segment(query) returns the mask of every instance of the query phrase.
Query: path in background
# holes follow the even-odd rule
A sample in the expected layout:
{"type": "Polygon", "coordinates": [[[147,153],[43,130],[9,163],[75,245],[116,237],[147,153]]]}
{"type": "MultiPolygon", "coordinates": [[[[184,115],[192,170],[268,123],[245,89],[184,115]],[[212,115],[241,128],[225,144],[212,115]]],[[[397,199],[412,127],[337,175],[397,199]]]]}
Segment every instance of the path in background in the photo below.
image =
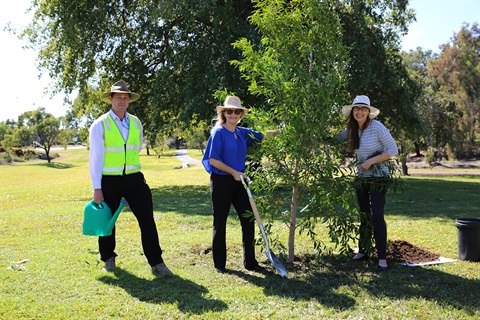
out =
{"type": "Polygon", "coordinates": [[[177,159],[183,163],[192,164],[201,164],[201,161],[190,157],[187,153],[188,150],[184,149],[178,149],[175,155],[177,159]]]}
{"type": "Polygon", "coordinates": [[[433,167],[428,164],[421,159],[416,159],[413,161],[407,162],[407,166],[409,169],[409,174],[428,175],[471,175],[476,176],[480,175],[480,160],[453,161],[437,161],[433,167]]]}

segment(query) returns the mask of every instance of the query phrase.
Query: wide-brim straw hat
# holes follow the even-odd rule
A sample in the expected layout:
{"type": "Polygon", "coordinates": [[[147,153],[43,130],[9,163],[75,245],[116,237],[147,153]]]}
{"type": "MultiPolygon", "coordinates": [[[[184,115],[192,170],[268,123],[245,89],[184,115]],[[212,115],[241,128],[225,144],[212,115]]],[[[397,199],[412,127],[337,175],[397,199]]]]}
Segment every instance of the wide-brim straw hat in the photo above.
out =
{"type": "Polygon", "coordinates": [[[248,109],[242,106],[241,103],[240,99],[236,96],[227,96],[225,100],[224,105],[216,107],[217,112],[220,112],[226,109],[239,109],[244,110],[244,114],[248,112],[248,109]]]}
{"type": "Polygon", "coordinates": [[[129,101],[131,102],[139,99],[140,95],[136,93],[129,90],[127,84],[123,81],[122,80],[117,82],[112,86],[110,91],[106,92],[101,95],[101,100],[108,103],[112,103],[111,102],[109,98],[113,93],[128,93],[130,97],[129,101]]]}
{"type": "Polygon", "coordinates": [[[369,108],[370,112],[369,116],[372,120],[373,119],[379,115],[380,111],[380,110],[370,105],[370,100],[368,96],[362,95],[358,95],[360,96],[356,96],[352,104],[353,105],[348,105],[342,106],[342,112],[345,117],[349,117],[350,113],[351,115],[352,108],[356,106],[361,107],[365,107],[369,108]]]}

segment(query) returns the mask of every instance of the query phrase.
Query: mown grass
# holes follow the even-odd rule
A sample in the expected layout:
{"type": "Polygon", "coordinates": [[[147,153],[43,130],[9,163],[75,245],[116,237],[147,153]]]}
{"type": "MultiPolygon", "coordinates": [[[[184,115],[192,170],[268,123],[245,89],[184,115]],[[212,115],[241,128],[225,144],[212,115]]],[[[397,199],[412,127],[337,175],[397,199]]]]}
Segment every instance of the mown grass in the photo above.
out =
{"type": "MultiPolygon", "coordinates": [[[[347,257],[336,254],[314,258],[311,244],[302,236],[297,237],[296,252],[302,260],[288,267],[290,273],[287,278],[280,278],[257,247],[257,259],[271,271],[263,275],[247,271],[242,268],[241,236],[238,220],[233,213],[229,218],[227,236],[229,273],[222,275],[215,272],[210,251],[212,218],[207,175],[200,165],[184,169],[173,169],[179,164],[172,151],[159,158],[142,155],[143,171],[154,195],[155,216],[166,263],[174,272],[175,276],[158,278],[152,275],[142,251],[137,223],[127,206],[117,221],[117,270],[113,273],[102,272],[98,255],[96,238],[81,235],[83,207],[92,197],[88,167],[88,154],[86,150],[57,151],[60,156],[51,165],[38,161],[0,167],[0,293],[0,319],[219,319],[347,319],[473,319],[479,317],[480,286],[479,264],[465,261],[415,268],[391,264],[388,272],[377,272],[375,261],[354,263],[347,257]]],[[[454,222],[457,217],[480,217],[480,176],[411,176],[405,178],[405,192],[388,194],[386,215],[390,240],[402,239],[449,258],[458,258],[457,232],[454,222]]],[[[274,228],[285,242],[288,232],[279,224],[274,228]]],[[[328,243],[326,230],[320,226],[317,231],[320,237],[328,243]]],[[[190,155],[198,159],[202,156],[199,151],[190,151],[190,155]]]]}

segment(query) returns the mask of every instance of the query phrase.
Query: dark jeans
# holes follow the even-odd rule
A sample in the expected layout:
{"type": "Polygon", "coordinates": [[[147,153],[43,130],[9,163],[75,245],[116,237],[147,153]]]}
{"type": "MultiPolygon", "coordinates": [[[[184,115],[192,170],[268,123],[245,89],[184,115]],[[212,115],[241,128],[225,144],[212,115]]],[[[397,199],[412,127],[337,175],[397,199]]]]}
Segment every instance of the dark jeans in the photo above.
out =
{"type": "MultiPolygon", "coordinates": [[[[162,255],[162,251],[159,244],[159,240],[153,213],[152,194],[150,189],[146,182],[142,173],[134,173],[134,174],[119,176],[102,176],[102,189],[105,201],[114,214],[118,208],[122,197],[127,201],[130,208],[137,220],[141,231],[141,238],[143,250],[149,264],[152,266],[163,262],[162,255]]],[[[114,227],[111,236],[99,237],[98,241],[101,260],[105,262],[108,258],[117,256],[115,252],[116,242],[115,236],[116,232],[116,228],[114,227]]]]}
{"type": "Polygon", "coordinates": [[[254,220],[249,217],[244,216],[246,212],[252,210],[247,193],[240,181],[237,181],[231,176],[211,174],[210,187],[213,211],[213,232],[212,249],[214,264],[215,268],[225,268],[227,255],[226,242],[226,224],[231,205],[233,205],[241,223],[244,260],[244,268],[252,268],[258,265],[255,255],[254,240],[254,220]]]}
{"type": "Polygon", "coordinates": [[[384,178],[367,178],[361,181],[357,179],[356,192],[360,213],[361,214],[360,223],[359,252],[363,253],[366,252],[367,246],[372,236],[372,227],[378,258],[381,259],[386,259],[386,252],[387,230],[384,215],[384,208],[386,201],[386,195],[388,187],[388,179],[384,178]]]}

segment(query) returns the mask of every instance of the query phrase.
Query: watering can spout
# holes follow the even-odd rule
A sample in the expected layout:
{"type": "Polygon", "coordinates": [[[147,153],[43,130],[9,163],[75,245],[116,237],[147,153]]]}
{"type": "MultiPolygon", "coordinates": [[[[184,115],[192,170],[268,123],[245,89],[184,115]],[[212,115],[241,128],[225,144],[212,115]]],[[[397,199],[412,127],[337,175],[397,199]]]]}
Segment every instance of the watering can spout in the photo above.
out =
{"type": "Polygon", "coordinates": [[[111,211],[107,204],[103,201],[99,204],[95,203],[92,199],[85,207],[84,212],[84,220],[82,228],[83,235],[103,236],[107,236],[111,235],[114,226],[122,209],[127,202],[122,199],[120,204],[117,210],[112,217],[111,211]]]}
{"type": "Polygon", "coordinates": [[[110,235],[116,222],[120,214],[122,209],[126,202],[126,201],[122,199],[120,204],[117,210],[113,216],[111,218],[108,223],[106,228],[109,230],[110,230],[110,235]]]}

